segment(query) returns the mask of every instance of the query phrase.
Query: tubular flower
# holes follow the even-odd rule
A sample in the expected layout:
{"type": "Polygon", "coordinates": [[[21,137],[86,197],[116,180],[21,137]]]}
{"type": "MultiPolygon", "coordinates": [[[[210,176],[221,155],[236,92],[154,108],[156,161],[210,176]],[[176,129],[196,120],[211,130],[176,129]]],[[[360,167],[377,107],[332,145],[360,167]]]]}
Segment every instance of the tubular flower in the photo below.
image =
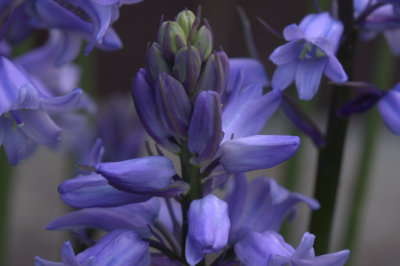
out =
{"type": "Polygon", "coordinates": [[[307,15],[298,25],[292,24],[286,27],[283,31],[284,38],[289,42],[275,49],[268,59],[278,66],[272,78],[272,88],[282,90],[288,87],[294,81],[295,81],[299,98],[303,100],[310,100],[317,92],[323,72],[330,80],[337,82],[343,82],[347,80],[347,76],[342,66],[335,55],[338,48],[343,30],[343,26],[341,22],[333,18],[326,12],[324,13],[307,15]]]}

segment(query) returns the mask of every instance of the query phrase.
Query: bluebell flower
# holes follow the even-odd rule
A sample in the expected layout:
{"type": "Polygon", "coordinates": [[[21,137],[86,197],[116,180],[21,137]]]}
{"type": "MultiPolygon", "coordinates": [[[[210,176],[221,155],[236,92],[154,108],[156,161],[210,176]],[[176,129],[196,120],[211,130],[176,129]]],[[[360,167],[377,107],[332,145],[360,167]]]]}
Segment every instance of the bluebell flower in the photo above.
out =
{"type": "Polygon", "coordinates": [[[23,158],[29,155],[33,150],[37,144],[53,145],[60,140],[60,129],[50,117],[48,112],[64,111],[75,107],[79,102],[82,92],[79,88],[69,93],[62,96],[54,97],[45,95],[38,89],[25,71],[18,65],[12,62],[4,57],[0,57],[0,78],[3,82],[0,85],[0,124],[1,131],[0,144],[4,147],[9,163],[16,165],[23,158]]]}
{"type": "Polygon", "coordinates": [[[394,55],[399,56],[400,54],[400,50],[399,46],[400,40],[400,4],[398,1],[386,0],[354,0],[354,15],[356,20],[358,20],[358,24],[361,29],[361,38],[367,41],[375,38],[378,34],[383,33],[384,37],[385,37],[391,51],[394,55]],[[377,4],[381,4],[370,13],[365,18],[363,15],[366,10],[377,4]]]}
{"type": "Polygon", "coordinates": [[[341,21],[332,18],[327,12],[318,14],[311,14],[302,19],[299,25],[293,24],[286,27],[283,31],[284,38],[289,42],[275,49],[269,59],[278,66],[273,75],[271,84],[273,88],[282,90],[288,87],[294,81],[295,81],[299,98],[303,100],[310,100],[317,92],[323,72],[330,80],[337,82],[343,82],[347,80],[347,76],[342,66],[335,55],[340,42],[343,30],[343,26],[341,21]]]}
{"type": "Polygon", "coordinates": [[[188,232],[186,240],[185,255],[187,261],[190,265],[194,265],[201,261],[205,254],[212,252],[217,252],[227,245],[229,233],[230,225],[228,214],[228,204],[210,193],[209,195],[201,199],[192,201],[188,213],[188,232]]]}
{"type": "Polygon", "coordinates": [[[247,235],[247,237],[235,245],[235,252],[241,262],[248,266],[259,266],[263,265],[274,266],[288,265],[292,266],[296,265],[313,266],[321,265],[328,266],[343,266],[347,260],[349,255],[349,251],[345,250],[338,252],[319,256],[315,256],[313,246],[315,236],[309,233],[305,233],[299,245],[296,250],[291,246],[285,242],[283,238],[277,233],[273,231],[266,231],[264,232],[253,232],[247,235]]]}
{"type": "Polygon", "coordinates": [[[319,205],[316,200],[302,195],[298,193],[294,193],[290,192],[283,187],[279,185],[272,179],[261,176],[253,180],[248,184],[244,174],[236,174],[229,184],[231,185],[228,191],[225,199],[228,204],[229,216],[231,223],[231,227],[229,235],[229,242],[233,244],[241,240],[251,231],[262,232],[268,230],[278,231],[284,219],[295,211],[295,206],[302,202],[306,204],[313,210],[318,209],[319,205]]]}
{"type": "Polygon", "coordinates": [[[105,50],[114,50],[120,48],[122,44],[118,36],[111,26],[118,18],[119,14],[119,7],[123,4],[135,4],[143,0],[118,0],[104,1],[90,0],[86,1],[80,0],[64,0],[60,1],[42,0],[32,0],[30,4],[32,17],[30,24],[37,28],[54,28],[61,29],[63,34],[63,39],[66,40],[64,53],[75,53],[79,52],[82,39],[88,41],[84,51],[85,54],[89,53],[91,49],[95,46],[105,50]]]}
{"type": "Polygon", "coordinates": [[[378,101],[377,106],[379,112],[385,124],[390,130],[393,133],[400,136],[400,83],[398,83],[390,90],[378,101]]]}
{"type": "Polygon", "coordinates": [[[94,265],[98,266],[115,265],[132,265],[145,266],[150,264],[150,255],[148,252],[148,244],[139,238],[139,237],[134,231],[122,230],[114,230],[101,238],[95,245],[76,255],[75,255],[70,242],[68,241],[64,243],[61,252],[62,263],[58,263],[45,260],[39,257],[35,257],[35,266],[52,266],[56,265],[63,266],[75,266],[94,265]]]}

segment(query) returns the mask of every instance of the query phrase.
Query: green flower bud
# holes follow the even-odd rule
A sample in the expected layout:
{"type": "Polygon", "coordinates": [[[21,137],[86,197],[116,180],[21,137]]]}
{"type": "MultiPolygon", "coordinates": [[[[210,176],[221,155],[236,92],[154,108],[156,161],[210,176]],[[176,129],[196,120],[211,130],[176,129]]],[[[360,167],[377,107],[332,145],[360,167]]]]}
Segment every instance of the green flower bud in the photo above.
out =
{"type": "Polygon", "coordinates": [[[193,47],[194,46],[198,49],[203,62],[207,60],[207,59],[210,55],[213,49],[213,37],[211,32],[206,26],[202,26],[197,32],[194,37],[192,43],[193,47]]]}
{"type": "Polygon", "coordinates": [[[189,47],[185,47],[181,49],[176,53],[174,66],[173,69],[173,73],[175,77],[178,81],[182,83],[187,92],[190,94],[194,91],[197,80],[200,74],[202,61],[199,53],[196,47],[190,46],[189,47]]]}
{"type": "Polygon", "coordinates": [[[187,10],[184,10],[179,13],[176,18],[176,22],[181,26],[186,36],[186,39],[188,39],[190,31],[191,31],[193,24],[196,18],[195,14],[191,11],[187,10]]]}
{"type": "Polygon", "coordinates": [[[159,29],[158,35],[158,39],[157,41],[163,50],[164,55],[171,63],[174,59],[175,53],[181,48],[185,47],[187,43],[186,36],[183,29],[177,22],[171,21],[167,21],[162,23],[159,29]]]}
{"type": "Polygon", "coordinates": [[[149,82],[154,85],[155,83],[158,79],[159,74],[164,72],[168,74],[171,74],[171,68],[169,64],[164,57],[162,50],[159,44],[154,42],[147,51],[146,53],[145,66],[146,72],[146,76],[149,82]]]}

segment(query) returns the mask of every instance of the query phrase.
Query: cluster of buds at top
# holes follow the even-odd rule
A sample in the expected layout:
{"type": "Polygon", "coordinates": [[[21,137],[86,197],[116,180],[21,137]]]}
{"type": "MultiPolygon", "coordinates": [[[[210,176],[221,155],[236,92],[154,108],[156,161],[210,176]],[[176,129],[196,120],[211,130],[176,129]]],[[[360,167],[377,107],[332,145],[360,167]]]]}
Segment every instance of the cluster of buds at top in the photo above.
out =
{"type": "Polygon", "coordinates": [[[200,153],[206,150],[209,156],[217,150],[205,146],[218,146],[220,140],[221,130],[220,107],[219,99],[225,91],[229,73],[229,59],[223,51],[213,51],[213,37],[211,29],[207,25],[200,26],[200,11],[197,15],[186,9],[177,15],[174,21],[166,21],[161,24],[158,33],[157,41],[152,43],[147,50],[145,68],[139,70],[135,78],[133,89],[133,95],[137,111],[147,131],[157,143],[174,152],[179,151],[183,143],[188,142],[193,147],[204,140],[190,141],[190,127],[197,127],[202,123],[211,123],[209,134],[202,132],[206,139],[207,144],[200,149],[190,152],[200,153]],[[201,109],[203,104],[211,104],[210,109],[214,111],[209,114],[210,118],[205,121],[193,121],[196,111],[196,104],[201,109]],[[197,97],[204,92],[202,96],[197,97]]]}

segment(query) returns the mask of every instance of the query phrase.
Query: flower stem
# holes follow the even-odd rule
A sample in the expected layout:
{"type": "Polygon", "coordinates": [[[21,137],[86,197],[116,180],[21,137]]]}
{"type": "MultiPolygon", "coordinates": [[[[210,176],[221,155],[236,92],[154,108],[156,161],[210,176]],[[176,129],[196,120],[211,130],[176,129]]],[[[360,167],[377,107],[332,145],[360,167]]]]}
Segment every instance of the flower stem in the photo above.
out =
{"type": "MultiPolygon", "coordinates": [[[[331,97],[326,138],[326,145],[320,149],[319,155],[315,189],[314,190],[314,195],[321,205],[321,209],[313,213],[310,225],[310,231],[317,236],[316,239],[315,250],[317,254],[322,254],[328,252],[333,217],[335,206],[337,190],[341,168],[343,151],[348,122],[348,118],[337,116],[337,109],[345,103],[350,97],[350,90],[340,90],[334,86],[331,97]]],[[[343,0],[338,0],[339,10],[339,19],[344,23],[344,39],[338,51],[338,57],[351,81],[352,68],[357,34],[354,26],[353,15],[353,1],[343,0]]]]}
{"type": "MultiPolygon", "coordinates": [[[[342,247],[350,249],[353,249],[356,239],[360,217],[363,207],[364,200],[370,177],[370,166],[373,158],[378,126],[379,117],[375,110],[370,110],[366,118],[362,131],[364,132],[362,146],[360,162],[358,166],[356,177],[354,184],[354,191],[352,194],[351,206],[349,207],[347,216],[348,220],[343,234],[344,238],[342,247]]],[[[377,58],[374,70],[374,83],[379,87],[384,89],[389,88],[392,78],[395,61],[383,39],[377,53],[377,58]]]]}
{"type": "Polygon", "coordinates": [[[7,225],[9,198],[9,192],[11,184],[11,173],[12,167],[8,164],[6,156],[3,150],[1,148],[0,153],[0,265],[5,265],[6,261],[7,247],[7,225]]]}
{"type": "MultiPolygon", "coordinates": [[[[188,231],[188,218],[187,216],[189,207],[191,202],[202,197],[202,192],[200,168],[190,163],[190,159],[191,155],[185,142],[183,146],[182,144],[182,149],[179,155],[181,166],[182,175],[183,181],[189,183],[190,188],[187,194],[183,196],[182,203],[182,233],[181,237],[182,253],[181,255],[182,261],[186,261],[185,256],[185,252],[186,238],[188,231]]],[[[202,260],[198,265],[204,265],[204,260],[202,260]]]]}

